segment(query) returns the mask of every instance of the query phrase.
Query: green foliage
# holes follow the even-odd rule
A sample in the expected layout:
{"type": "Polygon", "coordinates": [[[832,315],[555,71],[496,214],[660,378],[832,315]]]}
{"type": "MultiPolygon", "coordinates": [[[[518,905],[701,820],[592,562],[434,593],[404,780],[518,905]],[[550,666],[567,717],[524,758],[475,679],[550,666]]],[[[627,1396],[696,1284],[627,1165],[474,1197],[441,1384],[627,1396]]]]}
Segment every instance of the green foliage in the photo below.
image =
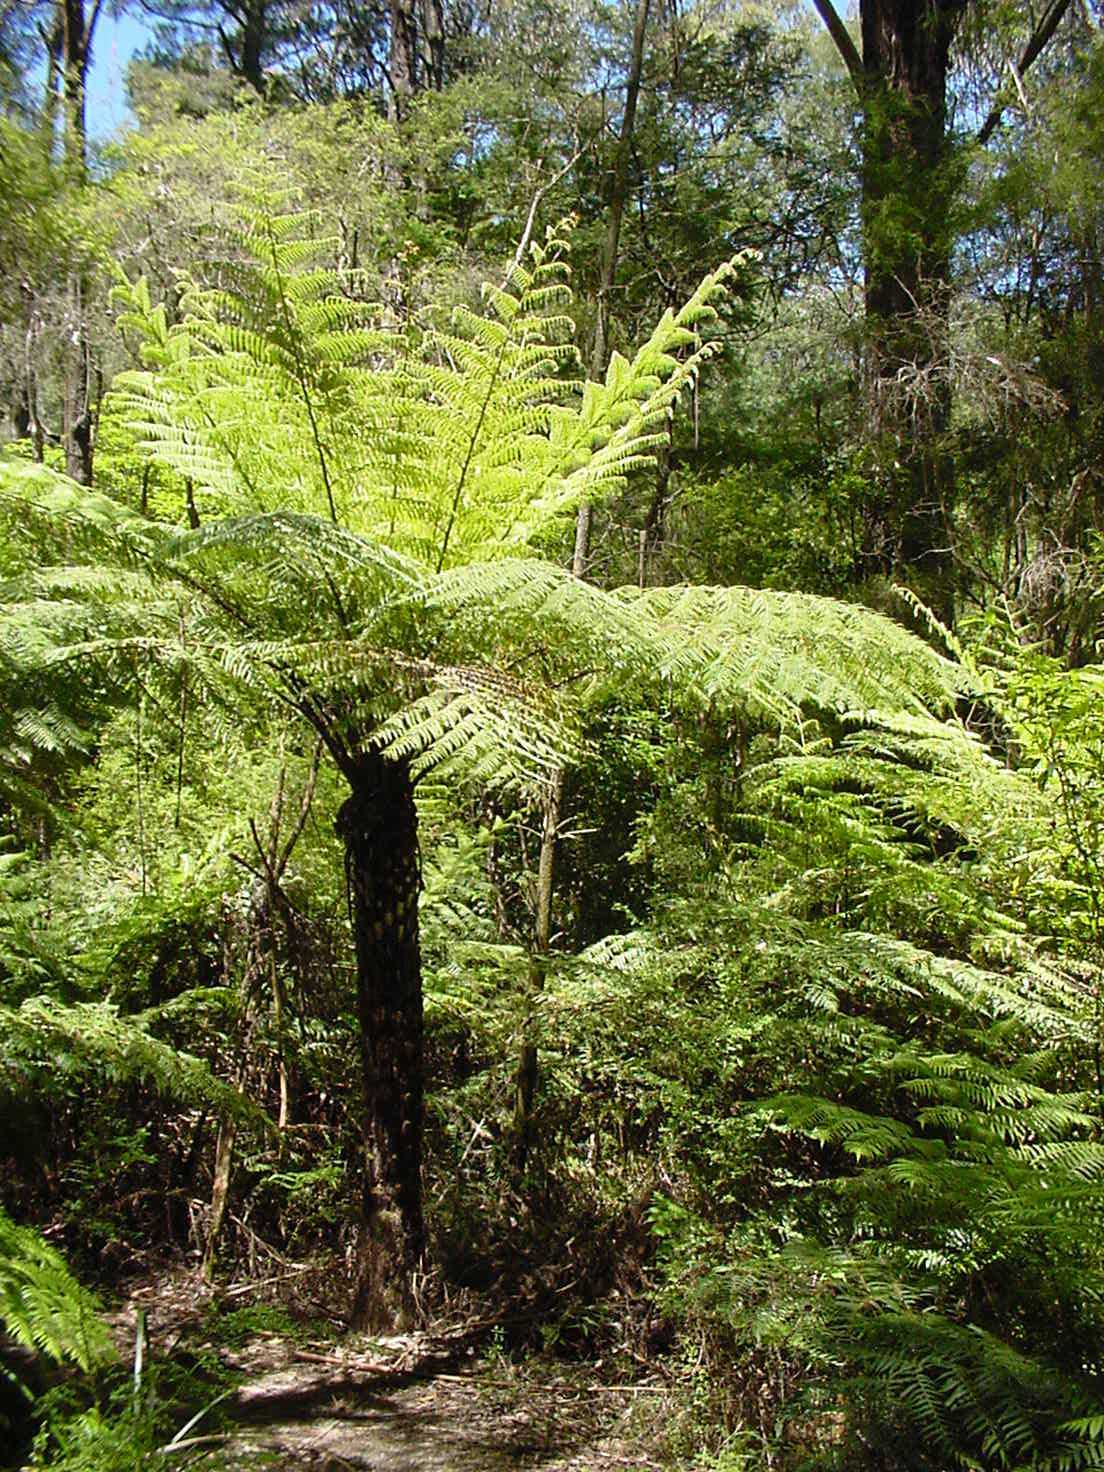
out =
{"type": "Polygon", "coordinates": [[[212,1075],[206,1063],[151,1036],[141,1019],[123,1018],[110,1003],[79,1003],[67,1006],[42,996],[25,1001],[19,1008],[0,1007],[0,1053],[8,1069],[36,1078],[40,1089],[62,1085],[68,1076],[94,1072],[111,1081],[137,1080],[182,1102],[206,1103],[225,1115],[256,1124],[265,1122],[263,1113],[239,1092],[212,1075]]]}
{"type": "Polygon", "coordinates": [[[71,1363],[88,1373],[114,1359],[114,1350],[107,1330],[98,1316],[97,1300],[74,1279],[60,1254],[33,1229],[16,1225],[0,1208],[0,1322],[12,1339],[57,1361],[71,1363]]]}
{"type": "Polygon", "coordinates": [[[298,218],[258,214],[234,240],[239,257],[224,268],[232,289],[192,290],[186,320],[174,327],[141,285],[121,291],[124,325],[141,336],[149,369],[121,376],[118,392],[156,459],[193,483],[200,510],[219,519],[179,532],[51,478],[38,467],[12,465],[6,472],[9,515],[33,516],[48,537],[63,532],[66,555],[83,546],[87,565],[44,569],[23,584],[8,625],[27,662],[96,660],[115,687],[133,685],[154,665],[172,681],[199,680],[221,704],[242,684],[263,700],[288,699],[317,727],[321,705],[338,711],[343,731],[374,729],[373,742],[417,769],[462,764],[475,781],[533,781],[568,757],[572,739],[546,679],[503,674],[504,644],[519,652],[556,631],[550,655],[562,682],[595,662],[687,683],[706,699],[742,700],[788,721],[803,701],[834,709],[918,710],[946,702],[956,686],[951,670],[890,622],[824,600],[727,590],[604,594],[518,552],[582,501],[606,494],[649,457],[670,407],[710,353],[696,329],[710,320],[727,271],[708,277],[680,313],[667,312],[633,360],[613,355],[603,384],[572,385],[557,367],[571,360],[562,243],[554,236],[511,269],[505,287],[488,288],[485,315],[458,310],[451,333],[402,331],[338,292],[335,277],[310,266],[319,249],[298,218]]]}
{"type": "MultiPolygon", "coordinates": [[[[421,781],[426,858],[424,910],[435,1179],[452,1240],[476,1251],[462,1193],[493,1206],[507,1158],[518,1039],[540,1042],[542,1155],[603,1221],[633,1192],[651,1193],[661,1303],[722,1384],[725,1355],[739,1368],[729,1454],[744,1457],[757,1375],[767,1387],[757,1438],[783,1466],[895,1465],[1046,1468],[1091,1450],[1101,1324],[1099,1080],[1093,1076],[1099,955],[1068,942],[1094,925],[1098,675],[1023,665],[1004,696],[981,660],[948,661],[887,616],[784,586],[792,577],[838,586],[854,558],[836,539],[853,486],[843,471],[833,520],[804,529],[804,551],[755,563],[768,586],[596,587],[547,560],[582,501],[612,504],[652,468],[679,393],[697,383],[731,267],[715,274],[598,383],[579,383],[563,233],[524,251],[475,308],[400,310],[393,286],[371,307],[313,218],[254,209],[222,238],[218,260],[159,306],[144,281],[118,288],[123,326],[143,365],[117,378],[107,422],[106,496],[23,459],[4,461],[0,513],[11,533],[0,608],[6,705],[0,747],[13,805],[46,769],[82,817],[53,860],[63,942],[83,957],[70,976],[47,946],[4,942],[0,1043],[23,1090],[140,1082],[189,1106],[197,1150],[208,1106],[256,1130],[240,1140],[253,1205],[295,1242],[310,1202],[320,1231],[344,1229],[351,1099],[348,998],[307,994],[312,915],[294,876],[271,884],[258,820],[273,785],[276,850],[286,765],[306,760],[288,714],[313,731],[350,784],[366,752],[381,751],[421,781]],[[575,941],[631,918],[635,928],[574,955],[531,953],[535,822],[551,774],[578,762],[577,792],[605,783],[602,881],[581,846],[573,887],[601,882],[605,909],[573,898],[575,941]],[[224,1051],[262,1099],[298,1071],[328,1145],[268,1151],[263,1113],[200,1061],[224,1051]],[[998,749],[953,715],[967,696],[990,699],[1005,725],[998,749]],[[457,806],[457,778],[503,805],[480,829],[457,806]],[[630,918],[612,900],[625,854],[636,864],[630,918]],[[280,741],[276,765],[244,750],[280,741]],[[138,481],[141,454],[161,478],[138,481]]],[[[784,526],[788,466],[846,462],[794,454],[764,489],[756,469],[733,472],[702,512],[732,535],[721,560],[752,566],[755,538],[784,526]],[[739,524],[728,495],[756,511],[755,529],[739,524]]],[[[99,1153],[67,1182],[92,1202],[98,1175],[153,1165],[141,1129],[104,1130],[99,1153]]],[[[333,917],[341,905],[335,840],[312,834],[307,874],[333,917]]]]}
{"type": "Polygon", "coordinates": [[[566,1151],[608,1151],[607,1172],[649,1169],[657,1191],[650,1217],[661,1268],[661,1305],[685,1335],[687,1357],[698,1365],[695,1425],[670,1431],[675,1449],[729,1432],[734,1464],[788,1466],[1031,1467],[1094,1465],[1091,1432],[1068,1424],[1100,1405],[1099,1340],[1104,1289],[1100,1236],[1099,1082],[1093,1068],[1099,972],[1079,950],[1056,954],[1051,906],[1064,887],[1063,814],[1057,788],[1010,769],[965,732],[902,720],[892,730],[803,727],[801,741],[781,750],[753,725],[714,745],[699,732],[704,769],[679,771],[637,830],[636,856],[651,866],[657,912],[650,925],[590,948],[579,964],[551,969],[542,1006],[545,1037],[566,1151]]]}
{"type": "Polygon", "coordinates": [[[631,363],[616,354],[602,385],[589,385],[573,405],[562,402],[574,386],[560,368],[574,363],[562,240],[553,235],[510,269],[504,287],[485,287],[485,312],[456,308],[451,329],[414,336],[341,294],[336,274],[307,268],[323,249],[299,217],[256,215],[236,242],[245,260],[227,268],[233,290],[194,291],[183,299],[189,317],[177,328],[168,327],[163,308],[152,309],[142,286],[120,294],[127,308],[120,323],[141,334],[146,358],[158,373],[124,376],[119,385],[132,421],[142,425],[158,458],[193,480],[215,509],[318,511],[434,571],[457,562],[506,553],[530,540],[545,522],[620,483],[661,439],[655,432],[684,384],[692,380],[708,351],[698,345],[694,330],[708,318],[728,272],[709,276],[678,315],[669,311],[631,363]],[[391,362],[386,369],[366,366],[372,358],[391,362]]]}

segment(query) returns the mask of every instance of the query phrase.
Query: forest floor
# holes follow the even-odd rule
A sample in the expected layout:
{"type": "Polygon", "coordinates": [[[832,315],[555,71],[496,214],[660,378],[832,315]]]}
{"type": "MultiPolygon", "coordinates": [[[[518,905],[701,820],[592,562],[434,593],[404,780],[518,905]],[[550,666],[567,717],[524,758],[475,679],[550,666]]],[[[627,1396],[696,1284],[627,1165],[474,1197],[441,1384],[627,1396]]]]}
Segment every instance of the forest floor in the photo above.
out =
{"type": "Polygon", "coordinates": [[[180,1403],[174,1449],[210,1453],[203,1465],[229,1469],[267,1467],[333,1472],[363,1469],[381,1472],[619,1472],[660,1468],[653,1445],[667,1386],[647,1379],[627,1384],[620,1376],[603,1379],[601,1363],[564,1362],[541,1355],[518,1363],[498,1350],[479,1349],[457,1330],[371,1339],[309,1330],[248,1329],[264,1322],[266,1308],[243,1309],[199,1284],[194,1274],[172,1274],[132,1286],[111,1319],[122,1354],[132,1356],[140,1309],[145,1317],[153,1384],[161,1370],[200,1365],[215,1376],[209,1412],[202,1414],[205,1395],[180,1403]]]}

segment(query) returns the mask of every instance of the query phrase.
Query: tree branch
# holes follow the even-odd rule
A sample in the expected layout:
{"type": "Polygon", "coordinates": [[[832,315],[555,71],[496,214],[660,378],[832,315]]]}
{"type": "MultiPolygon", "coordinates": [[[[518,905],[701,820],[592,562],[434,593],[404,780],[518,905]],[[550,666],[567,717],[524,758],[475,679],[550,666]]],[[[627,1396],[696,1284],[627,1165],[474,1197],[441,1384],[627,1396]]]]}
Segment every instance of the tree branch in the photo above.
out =
{"type": "MultiPolygon", "coordinates": [[[[1049,42],[1069,7],[1070,0],[1052,0],[1034,31],[1024,46],[1014,64],[1013,74],[1019,84],[1022,80],[1023,75],[1049,42]]],[[[1001,122],[1007,103],[998,97],[978,133],[976,141],[980,147],[986,144],[1001,122]]],[[[813,0],[819,10],[821,0],[813,0]]]]}
{"type": "Polygon", "coordinates": [[[813,0],[814,5],[843,60],[858,92],[862,94],[865,74],[861,57],[845,25],[830,0],[813,0]]]}

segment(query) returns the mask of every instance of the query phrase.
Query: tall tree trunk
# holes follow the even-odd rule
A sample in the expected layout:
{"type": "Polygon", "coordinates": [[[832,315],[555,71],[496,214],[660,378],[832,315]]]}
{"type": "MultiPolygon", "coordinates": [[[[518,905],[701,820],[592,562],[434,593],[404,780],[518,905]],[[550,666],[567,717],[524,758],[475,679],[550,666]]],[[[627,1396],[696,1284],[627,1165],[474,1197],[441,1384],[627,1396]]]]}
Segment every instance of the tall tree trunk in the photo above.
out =
{"type": "Polygon", "coordinates": [[[266,90],[266,78],[264,69],[265,51],[272,41],[268,0],[247,0],[240,9],[223,5],[216,7],[238,22],[238,29],[230,34],[221,23],[217,29],[220,44],[227,64],[232,74],[248,83],[262,97],[266,90]]]}
{"type": "Polygon", "coordinates": [[[339,810],[335,827],[344,844],[351,919],[356,951],[358,1019],[365,1095],[363,1127],[364,1183],[356,1285],[351,1321],[354,1328],[377,1331],[409,1326],[417,1317],[416,1278],[423,1261],[425,1245],[421,1173],[423,1120],[423,1001],[418,929],[420,869],[413,785],[408,766],[368,752],[345,771],[353,789],[339,810]]]}
{"type": "Polygon", "coordinates": [[[63,91],[63,63],[65,27],[63,10],[59,8],[54,11],[49,29],[40,26],[40,33],[46,52],[46,70],[41,119],[43,132],[52,155],[58,132],[58,113],[63,91]]]}
{"type": "Polygon", "coordinates": [[[425,85],[437,91],[442,90],[444,85],[444,65],[445,43],[444,17],[442,0],[420,0],[422,43],[422,67],[425,85]]]}
{"type": "Polygon", "coordinates": [[[79,178],[83,179],[86,169],[87,139],[86,112],[86,83],[93,34],[99,12],[98,0],[89,15],[85,10],[84,0],[62,0],[60,19],[62,39],[62,86],[65,110],[65,152],[67,160],[79,178]]]}
{"type": "MultiPolygon", "coordinates": [[[[67,314],[63,377],[62,432],[68,476],[84,485],[91,485],[93,446],[92,365],[86,315],[88,284],[84,271],[73,271],[67,285],[67,314]]],[[[61,0],[59,16],[62,46],[62,88],[64,104],[64,154],[73,184],[83,184],[87,175],[86,83],[94,34],[102,0],[93,0],[91,11],[86,11],[84,0],[61,0]]]]}
{"type": "Polygon", "coordinates": [[[893,469],[887,470],[881,495],[869,511],[866,550],[872,565],[888,573],[907,572],[943,618],[951,615],[947,517],[953,485],[950,459],[940,444],[949,423],[950,395],[944,367],[952,233],[951,214],[956,184],[946,116],[946,90],[951,40],[964,0],[862,0],[863,197],[862,202],[867,340],[866,383],[871,434],[891,448],[893,469]]]}
{"type": "MultiPolygon", "coordinates": [[[[812,0],[854,81],[863,114],[863,235],[867,337],[867,393],[871,431],[894,446],[894,467],[866,518],[866,552],[871,564],[886,572],[908,571],[939,614],[948,622],[953,611],[947,517],[953,494],[953,466],[940,444],[949,420],[950,396],[943,368],[952,239],[951,210],[957,185],[947,130],[946,93],[950,48],[955,27],[970,0],[860,0],[861,57],[831,0],[812,0]]],[[[1017,82],[1048,44],[1069,7],[1070,0],[1050,0],[1011,68],[1017,82]]],[[[1005,104],[998,96],[976,138],[983,145],[999,125],[1005,104]]]]}
{"type": "Polygon", "coordinates": [[[415,0],[389,0],[390,44],[388,63],[388,78],[389,86],[388,115],[393,122],[401,122],[406,117],[410,100],[418,86],[417,52],[418,48],[417,22],[415,10],[415,0]]]}
{"type": "Polygon", "coordinates": [[[265,90],[264,59],[265,46],[268,39],[268,20],[265,0],[257,0],[246,6],[242,17],[238,70],[240,75],[258,94],[263,95],[265,90]]]}
{"type": "MultiPolygon", "coordinates": [[[[590,367],[591,379],[601,380],[605,373],[609,355],[610,298],[613,290],[619,257],[620,235],[627,198],[633,134],[642,75],[644,46],[650,4],[650,0],[637,0],[624,112],[622,118],[608,198],[607,226],[597,297],[596,325],[590,367]]],[[[588,557],[592,512],[590,505],[585,503],[578,510],[572,570],[576,578],[585,576],[588,557]]]]}

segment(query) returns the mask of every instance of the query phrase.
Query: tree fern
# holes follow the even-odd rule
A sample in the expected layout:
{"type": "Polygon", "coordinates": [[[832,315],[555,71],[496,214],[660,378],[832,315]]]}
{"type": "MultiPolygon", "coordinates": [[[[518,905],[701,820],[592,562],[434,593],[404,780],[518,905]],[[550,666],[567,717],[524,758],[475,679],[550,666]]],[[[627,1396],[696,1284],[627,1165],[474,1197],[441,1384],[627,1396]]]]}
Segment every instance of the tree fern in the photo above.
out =
{"type": "Polygon", "coordinates": [[[142,1019],[121,1016],[117,1008],[107,1003],[77,1003],[67,1005],[45,997],[27,999],[19,1008],[0,1007],[0,1059],[11,1076],[49,1076],[52,1084],[65,1076],[97,1073],[112,1081],[137,1081],[182,1102],[208,1105],[223,1114],[263,1126],[268,1123],[264,1113],[238,1091],[214,1077],[204,1062],[153,1037],[142,1019]]]}
{"type": "Polygon", "coordinates": [[[644,933],[591,949],[588,970],[552,969],[543,1002],[554,1069],[598,1082],[586,1127],[607,1129],[612,1171],[619,1139],[643,1128],[637,1165],[651,1164],[673,1201],[655,1206],[667,1309],[713,1359],[714,1373],[752,1414],[789,1428],[774,1448],[781,1466],[849,1467],[870,1462],[910,1469],[1100,1466],[1091,1413],[1100,1406],[1104,1281],[1100,1079],[1096,1068],[1098,968],[1054,934],[1053,911],[1065,881],[1061,805],[1052,789],[1013,769],[969,730],[915,712],[843,714],[824,699],[812,719],[787,721],[749,701],[738,736],[721,743],[704,793],[696,772],[675,783],[640,829],[635,852],[659,869],[658,915],[644,933]]]}
{"type": "MultiPolygon", "coordinates": [[[[72,492],[37,469],[13,467],[4,477],[19,502],[12,514],[52,520],[73,550],[150,578],[153,601],[131,601],[136,639],[124,655],[194,664],[204,678],[224,673],[274,688],[341,688],[350,728],[371,729],[385,709],[347,696],[394,680],[397,660],[385,675],[389,644],[450,645],[419,610],[447,614],[456,654],[473,647],[493,663],[507,656],[489,629],[538,646],[545,664],[536,677],[576,680],[594,666],[672,680],[703,698],[736,701],[788,721],[808,702],[833,710],[917,711],[945,706],[957,688],[953,669],[886,619],[825,600],[727,590],[584,591],[549,564],[517,559],[518,550],[581,503],[601,498],[651,455],[674,401],[712,350],[699,336],[724,288],[728,267],[707,278],[680,312],[668,312],[632,361],[613,355],[604,382],[580,386],[562,373],[574,364],[563,237],[553,233],[486,295],[485,313],[459,309],[451,331],[402,329],[340,293],[336,278],[309,265],[320,251],[298,218],[256,214],[231,241],[221,290],[186,290],[184,320],[171,326],[142,283],[118,288],[123,326],[141,345],[149,367],[116,380],[115,391],[155,457],[194,483],[198,505],[216,519],[196,532],[168,532],[99,498],[72,492]],[[158,587],[162,620],[177,637],[156,637],[158,587]]],[[[402,718],[404,756],[419,728],[426,744],[420,765],[461,754],[445,710],[458,717],[453,659],[423,655],[422,686],[435,719],[402,718]]],[[[106,657],[128,607],[117,599],[99,641],[68,639],[73,658],[106,657]]],[[[108,608],[112,593],[101,569],[99,590],[67,573],[75,599],[108,608]]],[[[532,744],[522,742],[502,771],[532,770],[532,744]]],[[[518,722],[502,720],[497,740],[521,731],[518,722]]],[[[541,761],[571,740],[565,728],[541,761]]],[[[479,774],[494,766],[480,745],[479,774]]]]}
{"type": "MultiPolygon", "coordinates": [[[[364,1151],[369,1164],[360,1318],[381,1328],[397,1305],[363,1298],[405,1274],[407,1292],[423,1244],[419,1187],[421,975],[418,948],[415,782],[433,769],[479,781],[539,785],[579,748],[577,712],[586,694],[616,684],[666,688],[698,711],[718,706],[786,733],[801,750],[810,710],[835,726],[850,721],[894,739],[941,740],[933,718],[948,711],[962,684],[957,668],[884,617],[821,599],[729,589],[598,590],[532,554],[581,502],[601,499],[652,457],[675,401],[713,350],[703,338],[730,269],[710,275],[681,311],[667,313],[632,359],[614,356],[601,384],[575,382],[563,238],[553,233],[484,295],[484,311],[459,310],[450,325],[396,322],[341,295],[336,279],[312,266],[316,249],[302,221],[255,214],[229,242],[219,290],[185,287],[183,320],[171,324],[141,285],[119,288],[125,329],[140,342],[146,366],[116,380],[117,401],[157,462],[192,483],[200,527],[166,526],[33,467],[5,466],[0,516],[38,543],[39,557],[5,586],[0,617],[22,673],[93,680],[103,702],[142,700],[187,681],[205,690],[211,709],[256,701],[289,709],[317,732],[349,786],[336,823],[345,846],[368,1090],[364,1151]]],[[[872,854],[893,848],[862,812],[840,813],[843,828],[866,833],[872,854]]],[[[111,1018],[87,1014],[89,1031],[111,1034],[111,1018]]]]}

